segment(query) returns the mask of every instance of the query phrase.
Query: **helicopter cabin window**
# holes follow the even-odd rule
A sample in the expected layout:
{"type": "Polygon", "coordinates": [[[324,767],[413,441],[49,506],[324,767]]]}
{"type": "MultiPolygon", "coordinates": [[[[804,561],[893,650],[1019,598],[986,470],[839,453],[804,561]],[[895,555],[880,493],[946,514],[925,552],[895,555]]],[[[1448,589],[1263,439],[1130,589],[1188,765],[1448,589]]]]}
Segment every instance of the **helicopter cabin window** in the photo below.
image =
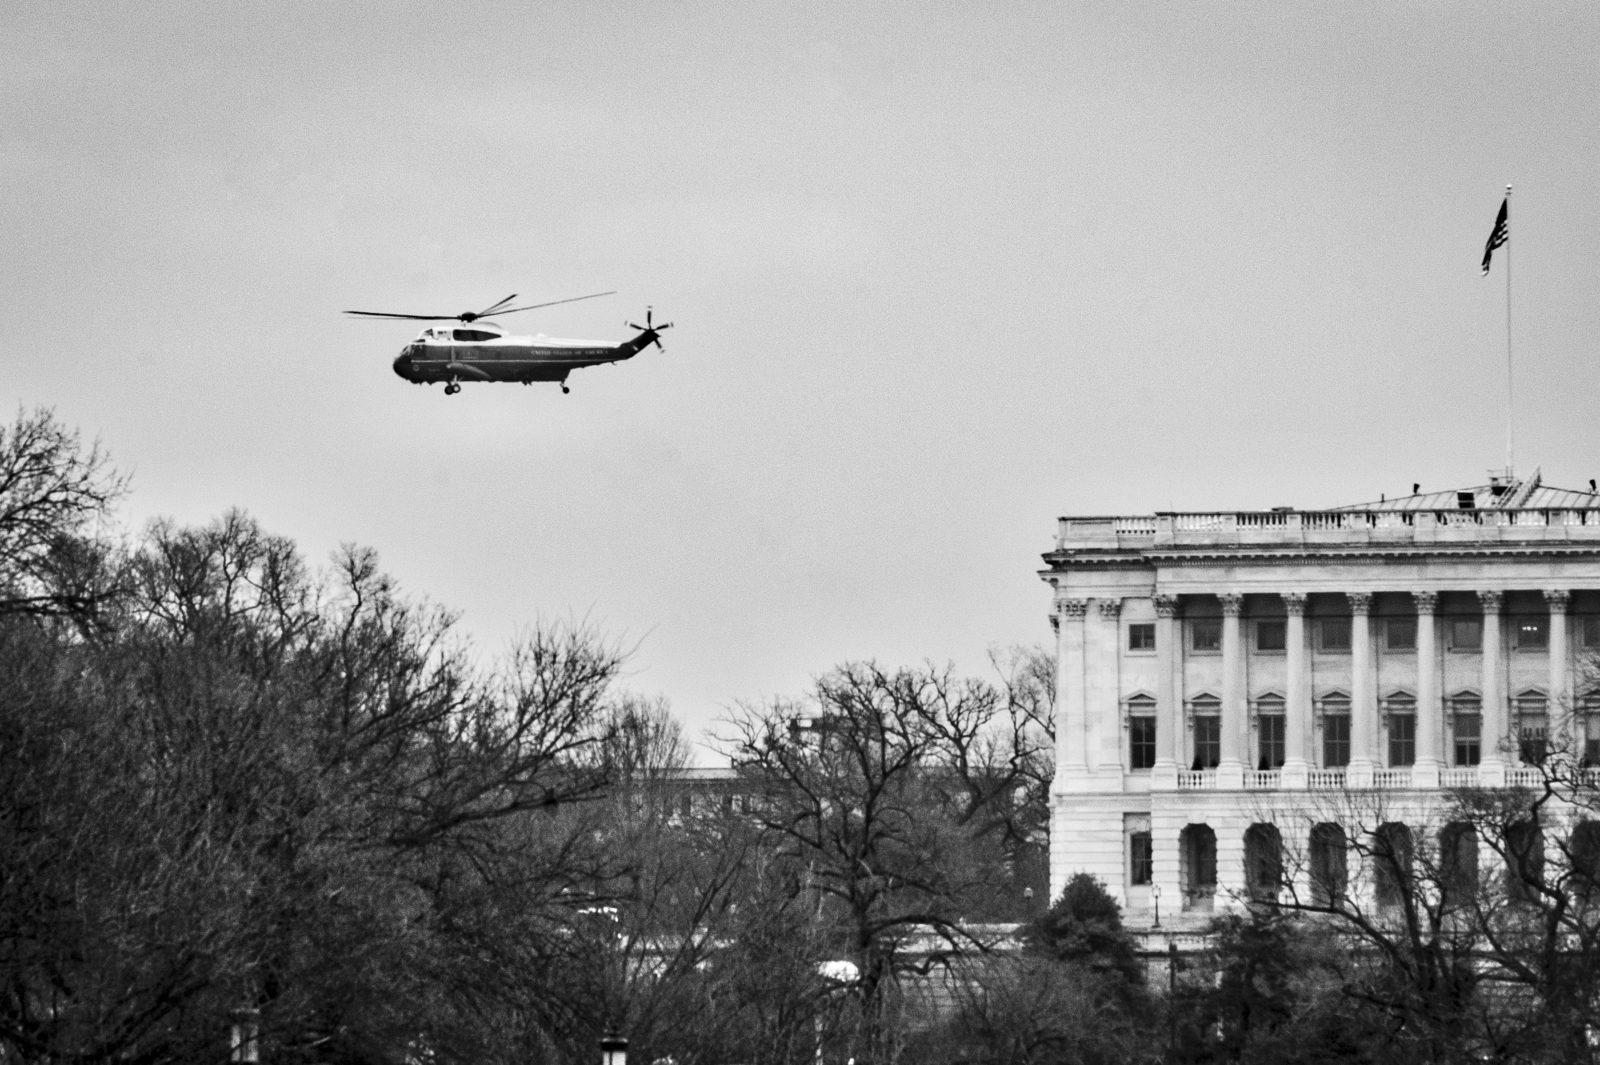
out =
{"type": "Polygon", "coordinates": [[[457,341],[466,341],[475,342],[492,340],[497,338],[498,334],[480,330],[466,329],[454,329],[452,338],[457,341]]]}

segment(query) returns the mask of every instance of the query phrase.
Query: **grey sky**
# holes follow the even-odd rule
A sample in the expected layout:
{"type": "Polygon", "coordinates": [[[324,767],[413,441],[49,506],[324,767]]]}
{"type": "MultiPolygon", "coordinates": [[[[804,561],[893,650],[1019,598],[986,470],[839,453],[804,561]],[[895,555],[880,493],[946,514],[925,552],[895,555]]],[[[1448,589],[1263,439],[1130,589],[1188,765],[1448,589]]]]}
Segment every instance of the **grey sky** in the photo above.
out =
{"type": "Polygon", "coordinates": [[[846,658],[947,661],[979,673],[988,645],[1047,640],[1046,591],[1034,575],[1058,514],[1337,504],[1475,481],[1505,462],[1505,259],[1512,256],[1518,469],[1567,486],[1598,476],[1595,339],[1599,335],[1600,5],[1570,4],[154,3],[22,2],[0,10],[0,195],[9,403],[47,406],[104,443],[135,478],[131,516],[203,521],[239,505],[319,559],[344,539],[374,546],[404,586],[462,610],[464,627],[490,650],[534,618],[578,614],[638,644],[630,686],[664,696],[696,727],[738,698],[799,692],[810,675],[846,658]],[[403,383],[388,369],[411,325],[343,319],[340,309],[459,311],[517,292],[529,302],[616,288],[620,295],[507,319],[520,330],[615,340],[653,303],[669,350],[574,375],[572,389],[469,386],[457,397],[403,383]],[[1486,280],[1477,265],[1505,184],[1514,182],[1510,242],[1486,280]]]}

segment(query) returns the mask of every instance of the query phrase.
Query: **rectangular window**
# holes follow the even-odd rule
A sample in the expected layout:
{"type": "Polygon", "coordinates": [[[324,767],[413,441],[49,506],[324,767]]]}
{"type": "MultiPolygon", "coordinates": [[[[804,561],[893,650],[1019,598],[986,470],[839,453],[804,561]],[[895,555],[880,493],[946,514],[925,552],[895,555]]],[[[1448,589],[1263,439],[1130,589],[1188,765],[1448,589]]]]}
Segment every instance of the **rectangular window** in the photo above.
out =
{"type": "Polygon", "coordinates": [[[1216,768],[1220,762],[1220,748],[1221,720],[1219,715],[1208,714],[1194,716],[1194,757],[1193,768],[1197,770],[1212,769],[1216,768]]]}
{"type": "Polygon", "coordinates": [[[1283,714],[1263,714],[1258,718],[1259,738],[1259,768],[1263,770],[1279,770],[1284,764],[1286,751],[1285,730],[1285,718],[1283,714]]]}
{"type": "Polygon", "coordinates": [[[1135,886],[1143,886],[1151,884],[1153,880],[1153,852],[1152,835],[1150,831],[1135,831],[1129,837],[1130,883],[1135,886]]]}
{"type": "Polygon", "coordinates": [[[1155,623],[1131,623],[1128,628],[1128,651],[1155,651],[1155,623]]]}
{"type": "Polygon", "coordinates": [[[1131,770],[1149,770],[1156,762],[1156,717],[1146,714],[1130,715],[1129,722],[1130,726],[1129,731],[1130,737],[1129,764],[1131,770]]]}
{"type": "Polygon", "coordinates": [[[1586,768],[1593,767],[1600,767],[1600,719],[1591,716],[1586,722],[1584,740],[1584,763],[1586,768]]]}
{"type": "Polygon", "coordinates": [[[1518,650],[1544,650],[1548,645],[1547,618],[1534,616],[1525,616],[1512,619],[1515,635],[1515,645],[1518,650]]]}
{"type": "Polygon", "coordinates": [[[1414,714],[1395,713],[1388,716],[1389,766],[1394,767],[1414,766],[1416,753],[1415,727],[1416,721],[1414,714]]]}
{"type": "Polygon", "coordinates": [[[1385,622],[1385,649],[1389,651],[1413,651],[1416,646],[1416,620],[1412,618],[1391,618],[1385,622]]]}
{"type": "Polygon", "coordinates": [[[1281,652],[1285,650],[1286,644],[1286,622],[1281,620],[1261,620],[1256,623],[1256,651],[1261,652],[1281,652]]]}
{"type": "Polygon", "coordinates": [[[1329,652],[1348,652],[1351,647],[1351,619],[1346,617],[1322,618],[1317,625],[1319,650],[1329,652]]]}
{"type": "Polygon", "coordinates": [[[1453,717],[1454,730],[1454,765],[1459,766],[1475,766],[1481,763],[1481,717],[1476,709],[1470,711],[1456,711],[1453,717]]]}
{"type": "Polygon", "coordinates": [[[1600,648],[1600,616],[1583,616],[1579,625],[1579,635],[1583,646],[1587,648],[1600,648]]]}
{"type": "Polygon", "coordinates": [[[1451,618],[1448,624],[1449,648],[1453,651],[1477,651],[1481,649],[1482,625],[1480,618],[1469,617],[1467,618],[1451,618]]]}
{"type": "Polygon", "coordinates": [[[1201,653],[1221,652],[1221,618],[1196,618],[1189,622],[1191,641],[1191,651],[1201,653]]]}
{"type": "Polygon", "coordinates": [[[1323,718],[1323,768],[1341,768],[1347,766],[1350,760],[1350,717],[1348,713],[1325,714],[1323,718]]]}

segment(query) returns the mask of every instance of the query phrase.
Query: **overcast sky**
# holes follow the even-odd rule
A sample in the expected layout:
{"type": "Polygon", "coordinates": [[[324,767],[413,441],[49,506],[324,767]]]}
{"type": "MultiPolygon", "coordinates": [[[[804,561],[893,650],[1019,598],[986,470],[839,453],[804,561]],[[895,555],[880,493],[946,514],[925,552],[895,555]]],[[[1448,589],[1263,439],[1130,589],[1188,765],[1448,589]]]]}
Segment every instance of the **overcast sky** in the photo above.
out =
{"type": "Polygon", "coordinates": [[[1048,590],[1036,576],[1059,515],[1332,505],[1478,483],[1507,460],[1506,266],[1510,264],[1516,468],[1569,488],[1600,474],[1596,341],[1600,336],[1600,6],[1592,3],[476,3],[12,2],[0,9],[0,288],[8,315],[3,400],[52,407],[134,474],[128,520],[206,521],[239,506],[319,560],[347,540],[374,547],[404,588],[460,610],[463,628],[490,652],[538,618],[584,617],[637,647],[627,684],[665,697],[696,731],[738,700],[799,693],[812,676],[845,659],[946,663],[979,674],[991,645],[1048,642],[1048,590]],[[649,304],[674,323],[665,351],[573,375],[572,388],[469,385],[456,397],[395,378],[389,363],[416,331],[410,323],[345,319],[343,308],[455,313],[516,293],[531,303],[609,289],[619,295],[506,319],[516,330],[615,341],[649,304]],[[1512,183],[1511,240],[1484,279],[1478,263],[1506,183],[1512,183]]]}

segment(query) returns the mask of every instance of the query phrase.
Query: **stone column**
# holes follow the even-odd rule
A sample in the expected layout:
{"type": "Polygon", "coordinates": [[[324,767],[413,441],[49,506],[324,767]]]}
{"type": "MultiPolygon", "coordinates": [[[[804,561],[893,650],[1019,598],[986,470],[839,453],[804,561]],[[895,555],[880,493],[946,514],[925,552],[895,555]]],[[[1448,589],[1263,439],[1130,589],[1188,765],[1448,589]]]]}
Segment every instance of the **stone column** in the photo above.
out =
{"type": "Polygon", "coordinates": [[[1497,589],[1478,592],[1483,611],[1481,632],[1482,720],[1481,732],[1482,754],[1480,775],[1484,784],[1495,787],[1503,784],[1506,757],[1500,746],[1507,740],[1508,726],[1507,687],[1501,629],[1501,611],[1503,593],[1497,589]]]}
{"type": "Polygon", "coordinates": [[[1058,753],[1056,762],[1063,776],[1056,783],[1059,790],[1070,790],[1075,781],[1081,783],[1088,773],[1085,726],[1086,709],[1085,690],[1084,619],[1088,602],[1082,599],[1060,598],[1056,600],[1058,626],[1057,712],[1056,717],[1058,753]]]}
{"type": "MultiPolygon", "coordinates": [[[[1152,598],[1157,614],[1156,646],[1157,656],[1157,758],[1152,771],[1151,788],[1176,789],[1178,770],[1184,759],[1180,674],[1181,666],[1181,634],[1178,616],[1178,596],[1157,594],[1152,598]]],[[[1174,897],[1174,904],[1182,900],[1174,897]]]]}
{"type": "Polygon", "coordinates": [[[1241,634],[1242,595],[1231,593],[1219,594],[1223,616],[1221,639],[1223,663],[1220,730],[1220,757],[1216,782],[1219,789],[1239,789],[1243,787],[1244,760],[1242,746],[1244,729],[1248,720],[1244,704],[1244,658],[1241,634]]]}
{"type": "Polygon", "coordinates": [[[1370,612],[1372,597],[1370,593],[1349,593],[1347,597],[1351,610],[1351,675],[1352,681],[1351,704],[1351,761],[1347,771],[1347,779],[1352,787],[1370,786],[1375,761],[1374,757],[1377,732],[1376,680],[1373,669],[1370,612]]]}
{"type": "Polygon", "coordinates": [[[1310,762],[1309,738],[1312,733],[1312,709],[1305,620],[1306,595],[1299,593],[1286,593],[1282,596],[1286,611],[1286,665],[1285,726],[1286,750],[1281,782],[1284,788],[1303,788],[1307,785],[1310,762]]]}
{"type": "Polygon", "coordinates": [[[1566,589],[1544,591],[1550,614],[1547,644],[1549,666],[1547,723],[1550,730],[1550,749],[1565,758],[1576,760],[1580,753],[1569,673],[1569,637],[1568,614],[1570,595],[1566,589]]]}
{"type": "Polygon", "coordinates": [[[1439,690],[1439,648],[1436,625],[1437,592],[1418,591],[1412,593],[1417,615],[1415,639],[1417,670],[1416,705],[1417,760],[1413,770],[1413,781],[1416,787],[1427,788],[1439,786],[1441,768],[1445,765],[1444,730],[1444,709],[1439,690]]]}
{"type": "Polygon", "coordinates": [[[1121,775],[1123,763],[1122,751],[1125,741],[1121,726],[1119,621],[1122,604],[1120,599],[1102,599],[1097,601],[1098,622],[1086,634],[1086,662],[1090,668],[1086,684],[1086,720],[1087,760],[1091,772],[1121,775]]]}

